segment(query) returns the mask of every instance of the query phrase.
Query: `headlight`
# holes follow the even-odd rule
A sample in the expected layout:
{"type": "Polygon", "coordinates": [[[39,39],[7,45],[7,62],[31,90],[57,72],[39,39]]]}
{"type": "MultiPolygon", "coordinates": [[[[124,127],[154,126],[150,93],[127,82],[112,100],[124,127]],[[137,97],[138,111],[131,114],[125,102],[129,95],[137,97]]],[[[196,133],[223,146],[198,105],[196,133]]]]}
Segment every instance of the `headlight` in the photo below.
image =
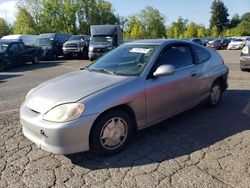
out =
{"type": "Polygon", "coordinates": [[[249,48],[250,47],[246,46],[242,49],[242,53],[244,54],[248,54],[249,52],[249,48]]]}
{"type": "Polygon", "coordinates": [[[89,51],[93,51],[94,48],[91,46],[89,47],[89,51]]]}
{"type": "Polygon", "coordinates": [[[69,104],[65,104],[57,106],[53,108],[48,112],[47,112],[43,118],[44,120],[54,122],[65,122],[74,120],[80,117],[84,110],[84,105],[80,103],[67,103],[69,104]]]}

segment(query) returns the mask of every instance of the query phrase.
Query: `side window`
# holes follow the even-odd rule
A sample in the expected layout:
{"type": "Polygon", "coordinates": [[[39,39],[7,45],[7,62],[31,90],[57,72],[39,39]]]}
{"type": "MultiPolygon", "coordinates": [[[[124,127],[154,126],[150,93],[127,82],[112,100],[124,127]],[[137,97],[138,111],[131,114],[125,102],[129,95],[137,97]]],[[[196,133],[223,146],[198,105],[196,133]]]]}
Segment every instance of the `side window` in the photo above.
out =
{"type": "Polygon", "coordinates": [[[161,58],[160,59],[159,64],[158,66],[166,64],[174,65],[176,69],[184,68],[185,67],[189,66],[193,64],[193,59],[191,51],[189,47],[187,46],[173,46],[169,48],[168,48],[161,58]]]}
{"type": "Polygon", "coordinates": [[[193,48],[197,56],[197,63],[199,64],[203,63],[207,61],[211,58],[211,54],[206,50],[198,46],[194,45],[193,44],[193,48]]]}
{"type": "Polygon", "coordinates": [[[13,45],[12,43],[10,47],[9,48],[9,52],[14,55],[15,54],[17,54],[19,50],[19,48],[17,44],[15,42],[13,45]]]}

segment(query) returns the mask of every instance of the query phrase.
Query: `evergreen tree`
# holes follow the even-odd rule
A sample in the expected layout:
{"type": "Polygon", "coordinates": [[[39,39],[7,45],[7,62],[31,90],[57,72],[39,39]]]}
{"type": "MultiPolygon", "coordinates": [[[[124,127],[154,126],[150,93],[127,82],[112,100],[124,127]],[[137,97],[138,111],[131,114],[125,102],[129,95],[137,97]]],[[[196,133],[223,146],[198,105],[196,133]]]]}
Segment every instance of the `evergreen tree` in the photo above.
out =
{"type": "Polygon", "coordinates": [[[219,34],[220,34],[224,31],[223,30],[228,28],[229,24],[228,15],[229,17],[228,10],[222,1],[218,0],[214,0],[211,6],[211,12],[210,25],[210,29],[211,29],[215,26],[216,26],[219,34]]]}
{"type": "Polygon", "coordinates": [[[241,21],[240,16],[238,14],[234,14],[230,22],[230,28],[233,28],[237,26],[241,21]]]}

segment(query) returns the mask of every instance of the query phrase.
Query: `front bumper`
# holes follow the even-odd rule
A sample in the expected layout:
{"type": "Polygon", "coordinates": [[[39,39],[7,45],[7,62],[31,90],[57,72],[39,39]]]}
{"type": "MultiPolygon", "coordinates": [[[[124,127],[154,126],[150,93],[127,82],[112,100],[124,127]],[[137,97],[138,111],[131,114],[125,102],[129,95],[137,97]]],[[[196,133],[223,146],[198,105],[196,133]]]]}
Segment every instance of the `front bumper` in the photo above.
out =
{"type": "Polygon", "coordinates": [[[227,49],[230,50],[238,50],[242,49],[244,45],[234,45],[232,46],[228,46],[227,49]]]}
{"type": "Polygon", "coordinates": [[[89,52],[88,53],[89,59],[97,59],[105,54],[105,53],[89,52]]]}
{"type": "Polygon", "coordinates": [[[240,59],[240,68],[243,69],[250,69],[250,56],[244,57],[246,56],[242,56],[240,59]]]}
{"type": "Polygon", "coordinates": [[[22,127],[22,129],[24,136],[36,144],[40,148],[46,151],[51,152],[57,154],[68,154],[80,152],[89,150],[89,136],[91,128],[94,122],[97,117],[97,114],[88,116],[81,117],[78,119],[70,122],[62,123],[56,123],[44,121],[40,115],[32,111],[23,105],[22,104],[20,111],[20,120],[22,127]]]}
{"type": "Polygon", "coordinates": [[[84,47],[78,48],[69,48],[63,47],[63,50],[64,54],[80,53],[82,53],[84,51],[84,47]]]}

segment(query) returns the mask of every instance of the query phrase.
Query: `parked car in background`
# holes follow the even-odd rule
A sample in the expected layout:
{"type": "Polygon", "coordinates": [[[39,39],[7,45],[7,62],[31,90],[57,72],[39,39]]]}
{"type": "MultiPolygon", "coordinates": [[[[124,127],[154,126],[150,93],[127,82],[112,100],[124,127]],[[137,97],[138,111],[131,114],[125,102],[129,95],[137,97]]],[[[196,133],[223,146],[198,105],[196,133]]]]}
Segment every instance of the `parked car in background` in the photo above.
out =
{"type": "Polygon", "coordinates": [[[34,44],[38,36],[39,35],[6,35],[8,36],[4,36],[0,39],[3,40],[12,40],[19,41],[23,42],[26,46],[34,46],[34,44]]]}
{"type": "Polygon", "coordinates": [[[227,49],[227,48],[229,44],[232,40],[229,38],[224,38],[222,39],[221,40],[221,48],[223,49],[227,49]]]}
{"type": "Polygon", "coordinates": [[[238,50],[242,49],[245,45],[246,44],[246,40],[238,38],[239,39],[235,39],[231,41],[228,45],[227,49],[230,50],[238,50]]]}
{"type": "Polygon", "coordinates": [[[189,41],[191,41],[195,43],[200,45],[204,45],[202,40],[198,38],[194,38],[189,41]]]}
{"type": "Polygon", "coordinates": [[[123,43],[123,33],[121,28],[117,25],[91,25],[90,30],[91,28],[91,39],[89,49],[89,53],[88,55],[90,60],[94,60],[100,57],[107,52],[112,50],[117,47],[123,43]]]}
{"type": "Polygon", "coordinates": [[[80,57],[88,58],[88,51],[90,40],[90,36],[86,35],[72,35],[70,39],[63,44],[63,50],[64,56],[68,57],[69,56],[73,56],[78,55],[76,56],[80,57]]]}
{"type": "Polygon", "coordinates": [[[221,39],[217,39],[210,41],[207,43],[207,47],[211,48],[215,50],[218,50],[224,48],[222,46],[221,39]]]}
{"type": "Polygon", "coordinates": [[[25,64],[27,62],[38,63],[41,55],[41,49],[37,48],[30,48],[24,45],[24,43],[20,41],[4,40],[0,40],[0,70],[17,65],[25,64]]]}
{"type": "Polygon", "coordinates": [[[240,61],[240,67],[242,71],[250,70],[250,45],[246,45],[242,50],[241,52],[240,61]]]}
{"type": "Polygon", "coordinates": [[[73,35],[64,34],[50,33],[46,33],[44,34],[40,34],[36,40],[35,42],[35,46],[40,47],[44,50],[43,51],[41,58],[43,59],[54,60],[58,58],[58,56],[63,56],[63,44],[73,35]]]}
{"type": "Polygon", "coordinates": [[[136,130],[148,127],[191,108],[203,101],[207,102],[209,106],[214,107],[219,104],[223,92],[227,87],[227,81],[228,69],[218,52],[190,42],[178,40],[147,40],[135,41],[124,44],[106,54],[94,63],[84,69],[64,75],[44,83],[30,91],[20,109],[20,119],[22,126],[23,134],[40,148],[58,154],[66,154],[89,150],[95,154],[112,155],[122,150],[128,143],[136,130]]]}

